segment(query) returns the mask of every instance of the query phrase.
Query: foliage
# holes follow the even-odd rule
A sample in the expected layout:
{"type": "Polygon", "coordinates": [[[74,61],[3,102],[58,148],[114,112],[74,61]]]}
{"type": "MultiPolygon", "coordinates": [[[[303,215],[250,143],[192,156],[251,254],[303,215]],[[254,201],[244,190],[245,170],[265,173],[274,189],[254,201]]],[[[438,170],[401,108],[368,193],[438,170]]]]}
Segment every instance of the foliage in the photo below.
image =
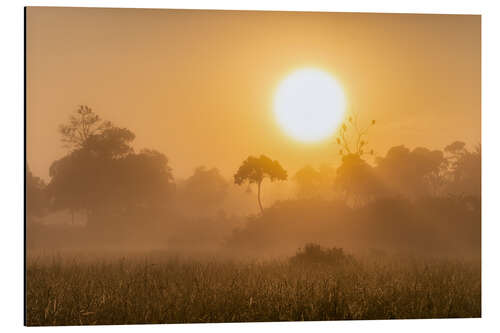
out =
{"type": "Polygon", "coordinates": [[[221,205],[227,197],[229,188],[229,182],[221,175],[219,170],[215,168],[208,169],[204,166],[200,166],[194,170],[194,173],[187,179],[178,185],[178,200],[181,205],[188,206],[184,209],[193,211],[192,207],[197,207],[196,211],[200,213],[211,214],[213,215],[214,211],[221,208],[221,205]]]}
{"type": "Polygon", "coordinates": [[[365,127],[361,127],[359,123],[359,118],[357,114],[353,114],[348,117],[348,121],[343,123],[340,128],[340,132],[338,137],[336,138],[336,142],[340,147],[339,151],[340,155],[352,155],[350,154],[362,156],[368,153],[373,156],[374,152],[372,149],[368,149],[368,143],[365,137],[371,127],[375,125],[376,121],[372,120],[369,125],[365,127]]]}
{"type": "Polygon", "coordinates": [[[415,198],[430,195],[435,195],[439,194],[443,185],[443,176],[447,166],[447,162],[442,151],[436,150],[432,151],[426,148],[420,147],[411,150],[402,145],[390,148],[385,157],[379,157],[377,160],[377,166],[374,171],[391,192],[401,194],[411,198],[415,198]]]}
{"type": "Polygon", "coordinates": [[[133,149],[131,146],[131,142],[135,139],[135,135],[129,130],[125,128],[111,127],[104,130],[99,134],[91,134],[82,145],[82,149],[89,151],[93,155],[97,157],[114,159],[127,156],[129,154],[133,153],[133,149]]]}
{"type": "Polygon", "coordinates": [[[342,157],[342,161],[341,165],[337,170],[337,177],[335,181],[335,186],[343,195],[345,200],[354,206],[362,204],[373,199],[375,195],[378,195],[381,189],[379,183],[374,175],[372,168],[362,157],[368,153],[373,156],[374,152],[372,149],[368,150],[368,143],[365,137],[371,127],[375,125],[375,120],[373,120],[366,127],[362,127],[359,123],[358,114],[353,114],[348,117],[348,121],[343,123],[340,128],[339,136],[336,138],[336,142],[340,147],[339,153],[342,157]]]}
{"type": "Polygon", "coordinates": [[[337,176],[335,180],[335,186],[344,196],[345,201],[354,206],[359,206],[373,199],[383,191],[382,185],[378,179],[372,167],[362,159],[360,155],[356,154],[350,154],[342,156],[342,164],[337,170],[337,176]]]}
{"type": "Polygon", "coordinates": [[[44,215],[47,211],[48,203],[48,199],[46,191],[46,185],[44,181],[38,177],[34,176],[30,170],[29,166],[26,166],[25,184],[26,198],[26,214],[29,219],[33,217],[39,217],[44,215]]]}
{"type": "Polygon", "coordinates": [[[307,243],[303,249],[299,249],[295,255],[289,259],[292,264],[313,265],[333,265],[335,266],[355,263],[353,256],[346,254],[342,248],[322,248],[319,244],[311,243],[307,243]]]}
{"type": "Polygon", "coordinates": [[[445,188],[445,192],[450,193],[479,196],[481,195],[481,145],[476,146],[474,150],[470,151],[465,147],[465,143],[457,141],[444,148],[449,167],[447,175],[447,182],[445,188]]]}
{"type": "Polygon", "coordinates": [[[451,194],[459,194],[480,196],[481,182],[481,162],[480,147],[473,152],[467,151],[462,144],[452,144],[453,148],[445,148],[444,152],[440,150],[432,150],[422,147],[417,147],[411,150],[402,145],[390,148],[385,156],[377,157],[375,166],[369,165],[359,154],[343,154],[342,162],[337,171],[335,182],[337,189],[344,194],[344,199],[354,206],[365,204],[378,197],[387,197],[400,195],[412,199],[429,196],[441,196],[451,194]]]}
{"type": "Polygon", "coordinates": [[[263,212],[263,209],[260,197],[261,189],[261,185],[264,179],[268,178],[271,182],[287,180],[287,172],[280,164],[277,160],[272,161],[269,157],[262,155],[258,158],[250,156],[242,163],[234,177],[234,184],[241,185],[247,182],[250,184],[258,184],[258,201],[261,212],[263,212]]]}
{"type": "Polygon", "coordinates": [[[287,173],[277,160],[272,160],[263,154],[259,158],[249,156],[242,164],[234,176],[235,182],[236,184],[240,185],[247,181],[251,184],[253,183],[257,184],[262,182],[265,178],[269,178],[271,181],[282,180],[287,180],[287,173]]]}
{"type": "Polygon", "coordinates": [[[297,194],[298,198],[324,198],[329,196],[333,189],[335,174],[335,170],[327,164],[322,164],[318,170],[308,165],[298,170],[295,174],[293,178],[297,186],[297,194]]]}
{"type": "Polygon", "coordinates": [[[104,131],[112,127],[111,122],[104,121],[96,114],[95,114],[91,108],[85,105],[80,105],[73,115],[71,115],[67,124],[63,124],[59,127],[59,131],[62,137],[61,140],[67,148],[75,149],[82,148],[83,146],[92,135],[99,135],[104,131]]]}
{"type": "Polygon", "coordinates": [[[398,196],[376,198],[362,206],[350,207],[342,200],[290,200],[278,202],[266,209],[265,214],[247,219],[245,225],[235,230],[227,245],[233,253],[251,256],[279,256],[291,251],[305,243],[315,242],[328,246],[338,246],[353,252],[366,250],[371,247],[393,253],[415,253],[422,257],[429,256],[480,257],[481,253],[481,199],[473,196],[425,197],[413,200],[398,196]]]}
{"type": "Polygon", "coordinates": [[[135,153],[131,145],[135,136],[129,129],[114,127],[108,122],[104,122],[89,108],[81,108],[76,112],[80,117],[72,116],[69,124],[62,127],[67,129],[63,134],[63,140],[69,140],[68,134],[81,141],[74,141],[74,148],[67,155],[53,163],[50,168],[50,182],[46,190],[50,196],[52,208],[56,210],[84,211],[87,215],[87,223],[92,224],[101,221],[109,221],[110,216],[132,216],[134,211],[147,209],[152,213],[159,210],[173,190],[173,181],[172,170],[168,165],[168,159],[162,154],[153,150],[143,150],[139,153],[135,153]]]}

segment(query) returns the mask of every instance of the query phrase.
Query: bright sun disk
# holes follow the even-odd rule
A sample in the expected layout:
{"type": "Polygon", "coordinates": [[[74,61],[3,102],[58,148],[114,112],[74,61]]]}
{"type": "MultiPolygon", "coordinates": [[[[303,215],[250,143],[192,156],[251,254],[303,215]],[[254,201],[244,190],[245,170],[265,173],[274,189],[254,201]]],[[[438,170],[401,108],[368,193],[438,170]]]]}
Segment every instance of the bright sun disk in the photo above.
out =
{"type": "Polygon", "coordinates": [[[332,136],[340,124],[343,118],[346,106],[345,96],[343,90],[338,81],[327,73],[318,69],[309,68],[298,70],[292,73],[281,82],[275,95],[274,104],[274,111],[278,122],[287,134],[300,141],[307,142],[316,142],[332,136]]]}

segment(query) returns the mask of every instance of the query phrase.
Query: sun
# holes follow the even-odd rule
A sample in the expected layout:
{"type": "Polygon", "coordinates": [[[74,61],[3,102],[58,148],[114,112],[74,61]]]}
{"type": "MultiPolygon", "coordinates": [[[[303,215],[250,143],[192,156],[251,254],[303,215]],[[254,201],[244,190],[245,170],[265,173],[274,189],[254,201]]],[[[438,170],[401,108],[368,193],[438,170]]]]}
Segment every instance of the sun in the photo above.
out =
{"type": "Polygon", "coordinates": [[[277,121],[286,133],[297,140],[304,142],[317,142],[325,139],[333,135],[343,119],[346,106],[346,101],[343,90],[338,81],[326,72],[315,68],[303,68],[295,71],[285,78],[279,85],[274,98],[274,110],[277,121]]]}

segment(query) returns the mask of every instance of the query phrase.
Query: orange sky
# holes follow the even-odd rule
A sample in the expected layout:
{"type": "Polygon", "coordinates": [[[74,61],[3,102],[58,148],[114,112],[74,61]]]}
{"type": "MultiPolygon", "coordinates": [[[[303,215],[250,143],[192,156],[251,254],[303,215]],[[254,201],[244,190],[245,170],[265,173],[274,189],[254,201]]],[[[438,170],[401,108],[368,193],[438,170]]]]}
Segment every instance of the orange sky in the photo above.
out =
{"type": "Polygon", "coordinates": [[[167,155],[176,177],[187,177],[198,164],[218,168],[229,177],[248,155],[267,154],[292,172],[306,164],[339,163],[338,149],[330,140],[315,144],[301,144],[284,134],[275,121],[272,109],[273,95],[279,82],[289,73],[302,67],[316,67],[332,74],[343,85],[349,106],[365,121],[378,120],[368,139],[376,152],[383,155],[392,145],[423,146],[440,149],[457,138],[473,145],[480,142],[481,76],[481,16],[268,12],[58,8],[31,8],[27,11],[27,160],[34,174],[47,179],[50,163],[65,154],[57,129],[80,104],[89,105],[104,118],[136,133],[135,148],[155,148],[167,155]]]}

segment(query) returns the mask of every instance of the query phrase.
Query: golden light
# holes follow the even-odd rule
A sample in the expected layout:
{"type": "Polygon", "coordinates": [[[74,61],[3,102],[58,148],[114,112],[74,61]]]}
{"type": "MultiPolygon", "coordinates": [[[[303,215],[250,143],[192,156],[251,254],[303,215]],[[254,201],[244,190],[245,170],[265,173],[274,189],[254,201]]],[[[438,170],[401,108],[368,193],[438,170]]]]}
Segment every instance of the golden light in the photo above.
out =
{"type": "Polygon", "coordinates": [[[333,135],[342,121],[346,106],[346,102],[343,90],[339,83],[332,76],[325,72],[314,68],[306,68],[295,71],[283,80],[280,84],[275,95],[274,104],[274,111],[278,122],[287,134],[298,140],[305,142],[316,142],[327,138],[333,135]]]}

